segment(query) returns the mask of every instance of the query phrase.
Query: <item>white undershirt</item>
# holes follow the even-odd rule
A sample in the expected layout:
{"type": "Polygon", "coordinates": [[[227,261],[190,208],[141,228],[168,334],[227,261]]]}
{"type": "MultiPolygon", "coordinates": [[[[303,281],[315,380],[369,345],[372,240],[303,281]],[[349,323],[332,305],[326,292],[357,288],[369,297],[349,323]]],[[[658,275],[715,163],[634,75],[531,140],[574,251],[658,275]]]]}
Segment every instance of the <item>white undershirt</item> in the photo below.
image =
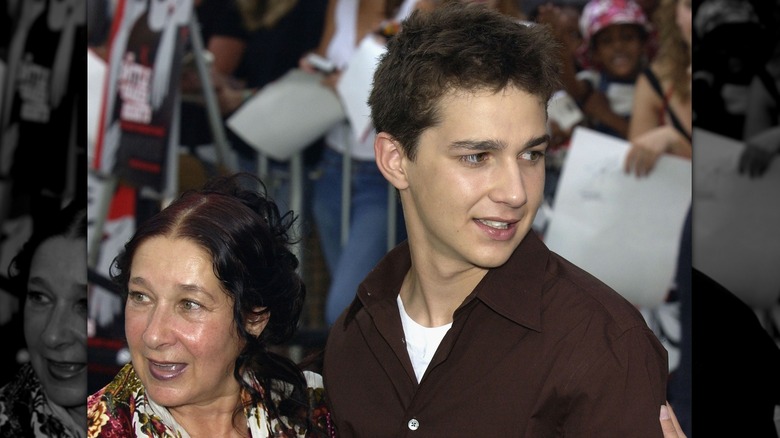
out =
{"type": "Polygon", "coordinates": [[[426,327],[419,324],[408,315],[399,294],[397,298],[397,302],[405,336],[407,350],[413,366],[418,383],[420,382],[429,364],[441,341],[450,328],[452,323],[437,327],[426,327]]]}

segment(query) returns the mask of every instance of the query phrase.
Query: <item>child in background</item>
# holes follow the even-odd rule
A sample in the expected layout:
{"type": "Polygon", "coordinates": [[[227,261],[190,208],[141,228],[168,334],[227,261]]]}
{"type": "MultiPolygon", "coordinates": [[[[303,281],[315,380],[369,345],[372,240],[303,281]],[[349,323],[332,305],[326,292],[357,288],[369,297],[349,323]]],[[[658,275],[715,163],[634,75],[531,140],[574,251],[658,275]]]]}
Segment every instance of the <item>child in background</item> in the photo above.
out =
{"type": "Polygon", "coordinates": [[[645,46],[648,34],[648,21],[639,5],[632,0],[592,0],[584,7],[580,21],[581,31],[588,47],[592,67],[584,70],[577,74],[577,80],[585,90],[585,95],[579,94],[578,96],[591,127],[599,131],[623,138],[627,138],[629,120],[633,103],[635,81],[647,62],[645,46]],[[599,105],[599,96],[591,91],[600,91],[607,99],[599,105]]]}
{"type": "Polygon", "coordinates": [[[749,1],[739,0],[704,0],[696,11],[693,20],[693,27],[697,40],[693,47],[695,60],[693,75],[692,94],[696,96],[693,102],[694,125],[699,128],[738,140],[742,140],[746,116],[749,104],[748,100],[750,84],[753,78],[767,60],[767,56],[771,51],[771,41],[755,9],[749,1]]]}
{"type": "MultiPolygon", "coordinates": [[[[649,21],[638,4],[632,0],[591,0],[583,8],[580,20],[580,29],[583,37],[586,56],[582,63],[585,68],[576,72],[576,59],[567,50],[561,54],[564,58],[563,82],[567,92],[571,95],[582,109],[586,117],[585,125],[595,130],[621,138],[627,138],[629,120],[633,103],[634,84],[639,74],[648,62],[646,48],[649,26],[649,21]]],[[[560,20],[547,20],[554,27],[560,20]]],[[[556,35],[560,33],[556,28],[556,35]]]]}

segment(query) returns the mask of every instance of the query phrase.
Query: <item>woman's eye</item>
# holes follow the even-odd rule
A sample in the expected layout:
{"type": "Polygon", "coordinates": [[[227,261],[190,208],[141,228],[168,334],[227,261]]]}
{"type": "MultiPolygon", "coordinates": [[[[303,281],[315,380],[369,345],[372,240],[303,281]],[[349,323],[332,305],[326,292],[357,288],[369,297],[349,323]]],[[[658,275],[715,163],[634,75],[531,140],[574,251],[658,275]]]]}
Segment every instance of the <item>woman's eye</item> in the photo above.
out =
{"type": "Polygon", "coordinates": [[[134,291],[130,291],[128,294],[128,298],[132,301],[137,303],[141,303],[147,300],[147,299],[146,295],[140,292],[134,291]]]}
{"type": "Polygon", "coordinates": [[[182,302],[182,306],[183,306],[185,310],[191,310],[189,311],[195,310],[199,310],[202,306],[198,303],[194,301],[188,300],[186,300],[182,302]]]}
{"type": "Polygon", "coordinates": [[[41,292],[31,290],[27,292],[26,299],[30,302],[37,305],[42,305],[47,303],[51,301],[49,297],[45,294],[41,292]]]}

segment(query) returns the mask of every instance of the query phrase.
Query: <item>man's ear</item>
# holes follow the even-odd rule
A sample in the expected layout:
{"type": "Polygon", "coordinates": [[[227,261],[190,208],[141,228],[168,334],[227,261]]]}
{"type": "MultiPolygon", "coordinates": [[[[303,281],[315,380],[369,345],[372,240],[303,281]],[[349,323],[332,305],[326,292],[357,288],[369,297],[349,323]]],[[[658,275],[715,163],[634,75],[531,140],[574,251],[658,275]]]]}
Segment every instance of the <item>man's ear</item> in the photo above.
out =
{"type": "Polygon", "coordinates": [[[401,145],[389,134],[385,132],[381,132],[376,135],[374,146],[376,163],[379,169],[386,179],[398,190],[402,190],[408,187],[407,176],[403,164],[406,157],[405,153],[401,145]]]}
{"type": "Polygon", "coordinates": [[[247,316],[245,324],[246,331],[255,337],[259,336],[265,328],[270,318],[270,313],[266,311],[266,307],[255,307],[252,312],[247,316]]]}

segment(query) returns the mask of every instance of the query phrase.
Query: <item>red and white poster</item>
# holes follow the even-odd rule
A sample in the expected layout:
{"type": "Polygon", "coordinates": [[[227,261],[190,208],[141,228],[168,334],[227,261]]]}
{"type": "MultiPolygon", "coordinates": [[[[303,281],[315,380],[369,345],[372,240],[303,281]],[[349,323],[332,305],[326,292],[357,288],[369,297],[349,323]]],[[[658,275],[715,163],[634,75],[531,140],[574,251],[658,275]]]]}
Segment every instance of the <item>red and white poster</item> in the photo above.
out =
{"type": "Polygon", "coordinates": [[[119,0],[110,35],[108,69],[92,167],[102,174],[109,174],[136,188],[149,188],[159,193],[165,189],[166,171],[171,144],[171,136],[181,70],[181,61],[189,31],[189,23],[193,9],[192,0],[119,0]]]}

